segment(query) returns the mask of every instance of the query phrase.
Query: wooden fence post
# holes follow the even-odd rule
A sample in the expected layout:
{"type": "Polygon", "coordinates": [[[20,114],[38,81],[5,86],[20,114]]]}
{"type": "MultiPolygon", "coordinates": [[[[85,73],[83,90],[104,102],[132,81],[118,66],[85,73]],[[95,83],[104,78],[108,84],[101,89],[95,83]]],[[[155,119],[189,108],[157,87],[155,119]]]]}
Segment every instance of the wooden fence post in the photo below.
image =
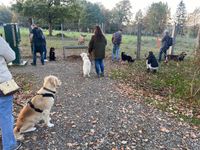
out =
{"type": "Polygon", "coordinates": [[[198,51],[199,54],[200,50],[200,26],[199,28],[197,37],[196,50],[196,55],[198,51]]]}
{"type": "Polygon", "coordinates": [[[139,21],[138,26],[137,39],[137,46],[136,59],[140,59],[141,43],[141,27],[142,25],[139,21]]]}
{"type": "Polygon", "coordinates": [[[177,26],[175,22],[172,33],[173,42],[173,44],[170,48],[169,50],[169,54],[172,55],[174,54],[174,50],[176,42],[177,28],[177,26]]]}

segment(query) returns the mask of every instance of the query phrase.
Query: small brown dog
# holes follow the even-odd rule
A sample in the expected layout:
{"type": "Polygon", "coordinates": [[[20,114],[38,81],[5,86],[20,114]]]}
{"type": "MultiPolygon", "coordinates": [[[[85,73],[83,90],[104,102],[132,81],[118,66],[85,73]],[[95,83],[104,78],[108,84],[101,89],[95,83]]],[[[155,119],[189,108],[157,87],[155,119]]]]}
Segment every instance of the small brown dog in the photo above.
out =
{"type": "Polygon", "coordinates": [[[184,52],[180,53],[182,54],[176,55],[167,55],[166,62],[168,62],[170,60],[179,61],[183,61],[185,57],[187,54],[184,52]]]}
{"type": "Polygon", "coordinates": [[[78,39],[78,45],[84,45],[85,43],[85,37],[88,35],[84,35],[82,33],[78,39]]]}
{"type": "Polygon", "coordinates": [[[51,75],[44,78],[44,80],[43,87],[36,93],[38,94],[31,99],[33,100],[28,101],[27,105],[22,108],[24,109],[21,110],[17,119],[16,125],[14,129],[14,132],[16,139],[22,140],[23,138],[22,132],[23,133],[34,131],[36,130],[35,124],[37,124],[40,120],[44,120],[45,124],[49,127],[53,127],[55,125],[51,123],[50,122],[51,118],[50,117],[50,111],[54,103],[54,97],[56,92],[56,88],[61,85],[61,81],[55,76],[51,75]]]}

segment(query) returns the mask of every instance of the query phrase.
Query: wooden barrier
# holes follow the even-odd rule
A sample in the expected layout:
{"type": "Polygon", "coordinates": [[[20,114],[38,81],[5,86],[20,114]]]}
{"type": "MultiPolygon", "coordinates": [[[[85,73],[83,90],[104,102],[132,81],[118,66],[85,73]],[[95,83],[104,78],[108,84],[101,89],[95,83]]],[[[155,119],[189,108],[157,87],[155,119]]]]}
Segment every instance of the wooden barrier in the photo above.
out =
{"type": "Polygon", "coordinates": [[[86,49],[87,51],[88,47],[89,46],[82,45],[78,46],[80,45],[76,46],[63,46],[63,58],[65,59],[66,54],[65,56],[65,50],[74,49],[86,49]]]}

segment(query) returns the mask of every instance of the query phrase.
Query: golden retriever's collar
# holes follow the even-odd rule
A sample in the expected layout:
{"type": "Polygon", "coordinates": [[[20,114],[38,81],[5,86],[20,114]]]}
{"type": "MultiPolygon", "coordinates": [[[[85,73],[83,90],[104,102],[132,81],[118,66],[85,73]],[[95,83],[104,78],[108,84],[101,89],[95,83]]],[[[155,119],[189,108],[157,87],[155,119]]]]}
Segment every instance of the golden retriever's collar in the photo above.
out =
{"type": "Polygon", "coordinates": [[[44,93],[42,94],[36,94],[38,95],[42,95],[44,97],[50,97],[54,98],[54,94],[48,93],[44,93]]]}
{"type": "Polygon", "coordinates": [[[47,91],[55,94],[57,92],[52,90],[51,90],[45,87],[42,88],[47,91]]]}
{"type": "Polygon", "coordinates": [[[40,109],[35,107],[31,101],[28,101],[28,103],[32,109],[33,109],[37,112],[42,113],[44,111],[40,109]]]}

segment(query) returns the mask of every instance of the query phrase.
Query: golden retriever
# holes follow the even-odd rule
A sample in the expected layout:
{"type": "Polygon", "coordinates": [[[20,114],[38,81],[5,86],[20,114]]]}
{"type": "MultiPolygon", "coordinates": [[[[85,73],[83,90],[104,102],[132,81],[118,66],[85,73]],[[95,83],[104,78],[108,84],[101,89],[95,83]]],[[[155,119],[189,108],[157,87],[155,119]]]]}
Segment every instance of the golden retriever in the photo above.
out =
{"type": "Polygon", "coordinates": [[[52,127],[55,125],[51,123],[50,122],[51,118],[50,117],[50,111],[54,103],[54,97],[56,92],[56,88],[61,85],[61,81],[55,76],[51,75],[44,78],[44,80],[43,87],[38,91],[36,96],[34,96],[20,112],[17,119],[16,125],[14,129],[14,132],[16,139],[22,140],[23,139],[23,135],[20,133],[24,133],[36,130],[35,124],[37,124],[40,120],[44,120],[44,122],[48,127],[52,127]]]}

